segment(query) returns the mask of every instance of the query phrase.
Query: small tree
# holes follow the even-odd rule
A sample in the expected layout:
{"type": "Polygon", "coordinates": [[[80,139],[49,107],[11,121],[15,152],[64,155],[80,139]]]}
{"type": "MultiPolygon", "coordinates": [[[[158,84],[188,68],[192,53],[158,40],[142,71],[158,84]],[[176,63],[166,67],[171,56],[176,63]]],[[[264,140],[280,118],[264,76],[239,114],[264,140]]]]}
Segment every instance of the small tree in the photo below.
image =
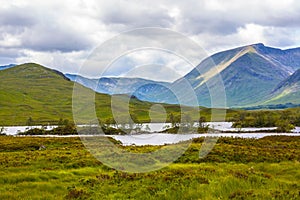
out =
{"type": "Polygon", "coordinates": [[[170,113],[168,117],[169,118],[169,122],[170,122],[172,127],[176,126],[175,125],[175,119],[173,113],[170,113]]]}
{"type": "Polygon", "coordinates": [[[60,118],[58,122],[58,126],[63,126],[64,124],[64,122],[62,118],[60,118]]]}
{"type": "Polygon", "coordinates": [[[151,130],[151,129],[148,124],[145,126],[145,131],[150,132],[151,130]]]}
{"type": "Polygon", "coordinates": [[[6,128],[2,127],[0,129],[0,135],[7,135],[4,133],[5,129],[6,128]]]}
{"type": "Polygon", "coordinates": [[[291,124],[290,123],[288,120],[277,120],[275,124],[277,128],[277,132],[291,132],[291,130],[295,128],[295,126],[291,124]]]}
{"type": "Polygon", "coordinates": [[[191,128],[192,124],[192,119],[190,115],[186,114],[184,114],[184,126],[188,128],[191,128]]]}
{"type": "Polygon", "coordinates": [[[201,118],[200,116],[198,123],[199,123],[197,131],[199,133],[204,133],[208,132],[209,126],[210,125],[205,125],[206,119],[206,118],[202,116],[201,118]]]}
{"type": "Polygon", "coordinates": [[[70,122],[69,121],[68,119],[64,119],[63,121],[63,125],[66,126],[68,126],[70,122]]]}
{"type": "Polygon", "coordinates": [[[131,133],[134,129],[135,125],[133,120],[132,117],[129,117],[127,121],[128,132],[131,133]]]}
{"type": "Polygon", "coordinates": [[[26,122],[26,125],[30,127],[34,125],[34,121],[33,121],[32,117],[29,117],[26,122]]]}
{"type": "Polygon", "coordinates": [[[199,119],[199,125],[197,125],[201,128],[204,128],[206,120],[207,119],[203,116],[202,115],[199,119]]]}

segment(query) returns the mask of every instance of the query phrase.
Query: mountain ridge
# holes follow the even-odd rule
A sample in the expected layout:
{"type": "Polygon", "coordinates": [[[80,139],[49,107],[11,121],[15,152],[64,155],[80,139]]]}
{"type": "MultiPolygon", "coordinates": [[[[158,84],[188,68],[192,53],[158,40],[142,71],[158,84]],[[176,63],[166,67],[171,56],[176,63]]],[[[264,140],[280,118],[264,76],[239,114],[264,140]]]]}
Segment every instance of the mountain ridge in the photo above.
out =
{"type": "Polygon", "coordinates": [[[144,85],[154,84],[158,84],[167,86],[171,83],[165,82],[160,82],[141,78],[137,78],[117,77],[101,77],[97,79],[98,78],[87,78],[80,75],[70,74],[64,74],[66,77],[73,81],[81,84],[84,86],[94,90],[94,91],[111,95],[120,94],[127,94],[131,95],[132,94],[140,87],[144,85]]]}
{"type": "MultiPolygon", "coordinates": [[[[228,107],[236,107],[251,106],[264,101],[277,85],[278,84],[292,74],[300,66],[298,62],[293,62],[296,60],[300,60],[300,48],[296,48],[292,50],[284,50],[268,47],[260,43],[257,44],[249,45],[232,49],[225,51],[219,52],[205,59],[196,67],[183,77],[175,81],[172,85],[173,90],[179,90],[182,86],[181,82],[188,81],[198,98],[198,105],[209,107],[212,106],[210,100],[210,91],[218,91],[222,86],[217,85],[217,79],[216,75],[220,75],[223,81],[228,103],[228,107]],[[297,53],[298,57],[293,59],[287,52],[297,53]],[[209,89],[207,85],[214,87],[209,89]],[[284,58],[288,56],[288,60],[284,58]],[[289,63],[289,60],[294,61],[289,63]],[[279,61],[285,61],[282,63],[279,61]]],[[[174,98],[172,98],[166,90],[158,92],[167,94],[166,95],[165,99],[160,99],[160,101],[171,103],[175,102],[174,98]]],[[[150,94],[148,99],[147,97],[141,100],[156,101],[152,97],[157,95],[153,94],[150,94]]]]}
{"type": "Polygon", "coordinates": [[[300,102],[296,97],[282,98],[286,95],[297,92],[300,88],[295,86],[286,88],[285,92],[280,92],[280,88],[285,80],[291,81],[295,72],[300,69],[300,48],[287,49],[283,50],[278,48],[268,47],[261,43],[247,45],[219,52],[212,55],[206,58],[193,69],[183,77],[171,83],[165,82],[159,82],[140,78],[106,77],[102,77],[98,79],[90,79],[79,75],[69,74],[63,74],[54,69],[55,72],[74,82],[81,84],[97,92],[103,93],[111,95],[118,94],[125,94],[132,95],[143,101],[173,104],[181,104],[180,99],[188,99],[182,103],[191,106],[200,106],[211,107],[211,91],[219,91],[223,86],[218,85],[217,77],[222,79],[226,95],[227,107],[243,107],[256,106],[261,104],[274,103],[281,104],[292,103],[299,104],[300,102]],[[193,95],[197,97],[197,102],[189,100],[193,95]],[[176,96],[173,91],[177,92],[176,96]],[[190,86],[188,90],[186,86],[190,86]]]}

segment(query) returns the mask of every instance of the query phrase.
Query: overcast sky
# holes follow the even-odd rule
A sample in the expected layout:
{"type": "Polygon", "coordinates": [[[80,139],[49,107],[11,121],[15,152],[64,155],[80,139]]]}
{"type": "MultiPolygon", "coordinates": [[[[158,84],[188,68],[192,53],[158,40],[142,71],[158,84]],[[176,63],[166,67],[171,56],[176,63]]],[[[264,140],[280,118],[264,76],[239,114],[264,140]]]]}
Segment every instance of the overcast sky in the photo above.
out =
{"type": "MultiPolygon", "coordinates": [[[[107,40],[125,31],[129,31],[136,28],[153,27],[166,28],[180,33],[190,38],[202,46],[209,55],[216,52],[239,46],[261,42],[268,46],[283,48],[300,47],[300,0],[253,0],[249,1],[231,0],[183,0],[147,1],[139,0],[135,1],[75,0],[27,0],[0,0],[0,65],[12,63],[36,62],[51,68],[57,69],[63,72],[76,73],[93,50],[107,40]]],[[[179,76],[183,75],[190,71],[193,66],[184,63],[172,55],[160,54],[152,51],[148,52],[135,52],[120,59],[116,65],[124,65],[129,64],[143,67],[147,79],[147,71],[151,74],[151,62],[155,70],[160,66],[166,66],[174,71],[164,80],[174,80],[179,76]]],[[[107,76],[125,76],[127,72],[112,70],[107,76]]],[[[136,75],[136,70],[131,74],[136,75]]],[[[96,74],[91,72],[90,76],[96,74]]]]}

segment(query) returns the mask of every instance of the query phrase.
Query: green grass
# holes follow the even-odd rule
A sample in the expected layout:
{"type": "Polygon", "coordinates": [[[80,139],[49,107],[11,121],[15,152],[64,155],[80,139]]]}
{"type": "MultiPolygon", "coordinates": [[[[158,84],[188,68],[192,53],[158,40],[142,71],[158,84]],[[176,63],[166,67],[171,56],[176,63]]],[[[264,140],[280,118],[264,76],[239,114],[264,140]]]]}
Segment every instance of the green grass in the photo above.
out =
{"type": "MultiPolygon", "coordinates": [[[[79,138],[48,138],[26,137],[14,137],[2,136],[0,140],[0,199],[298,199],[300,191],[300,137],[270,137],[257,140],[247,139],[221,138],[211,152],[206,158],[200,159],[198,155],[203,139],[195,139],[187,151],[174,163],[165,168],[153,172],[143,173],[127,173],[114,170],[102,164],[91,155],[84,147],[79,138]],[[46,146],[46,150],[38,150],[41,145],[46,146]]],[[[160,146],[126,147],[119,147],[135,153],[154,151],[160,146]]]]}

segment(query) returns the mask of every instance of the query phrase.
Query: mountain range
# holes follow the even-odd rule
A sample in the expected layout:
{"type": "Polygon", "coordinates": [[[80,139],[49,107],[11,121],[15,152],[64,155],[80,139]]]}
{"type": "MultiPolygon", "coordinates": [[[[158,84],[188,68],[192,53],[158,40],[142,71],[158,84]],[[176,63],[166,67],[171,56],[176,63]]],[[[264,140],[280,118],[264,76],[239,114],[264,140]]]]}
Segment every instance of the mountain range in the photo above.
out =
{"type": "MultiPolygon", "coordinates": [[[[133,96],[139,100],[158,103],[177,104],[184,104],[190,106],[198,106],[213,107],[211,100],[212,91],[218,92],[220,88],[225,90],[226,96],[226,107],[247,107],[284,104],[300,104],[300,48],[283,50],[276,48],[268,47],[260,43],[228,50],[217,53],[205,59],[197,66],[183,77],[171,83],[167,82],[160,82],[138,78],[110,77],[102,77],[98,79],[94,79],[72,74],[63,74],[57,71],[51,70],[67,79],[80,84],[97,92],[110,95],[123,94],[133,96]],[[221,78],[223,84],[219,85],[218,78],[221,78]],[[196,96],[196,101],[192,99],[196,96]]],[[[15,68],[15,63],[10,65],[0,66],[0,70],[6,70],[10,68],[15,68]]],[[[32,73],[28,70],[28,74],[32,73]]]]}
{"type": "Polygon", "coordinates": [[[133,78],[109,78],[91,79],[76,75],[66,74],[66,77],[98,92],[109,94],[128,94],[133,95],[139,99],[144,101],[174,104],[182,103],[187,105],[194,106],[198,105],[208,107],[212,107],[210,91],[218,92],[222,86],[226,94],[226,105],[229,107],[247,107],[260,105],[277,104],[285,104],[289,103],[300,104],[300,91],[299,86],[300,79],[299,75],[300,63],[300,48],[283,50],[276,48],[268,47],[260,43],[223,51],[215,54],[205,59],[197,66],[183,77],[171,83],[161,82],[157,82],[149,80],[133,78]],[[222,85],[219,84],[218,78],[222,78],[222,85]],[[191,99],[196,95],[197,101],[191,99]]]}
{"type": "Polygon", "coordinates": [[[133,93],[141,87],[146,85],[153,84],[164,85],[167,87],[171,84],[167,82],[160,82],[139,78],[126,78],[106,77],[102,77],[98,79],[92,79],[84,77],[79,75],[69,74],[65,74],[66,77],[73,81],[83,85],[97,92],[107,94],[113,95],[114,94],[131,94],[133,93]]]}

